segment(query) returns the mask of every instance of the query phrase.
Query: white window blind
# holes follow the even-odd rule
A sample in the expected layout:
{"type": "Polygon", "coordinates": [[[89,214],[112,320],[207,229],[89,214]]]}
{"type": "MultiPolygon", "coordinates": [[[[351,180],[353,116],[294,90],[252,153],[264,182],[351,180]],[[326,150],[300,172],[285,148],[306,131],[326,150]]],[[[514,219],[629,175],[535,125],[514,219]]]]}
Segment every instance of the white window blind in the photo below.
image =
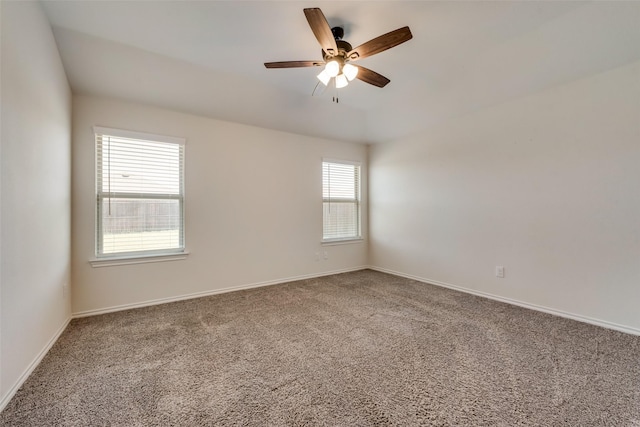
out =
{"type": "Polygon", "coordinates": [[[97,235],[96,253],[97,257],[154,255],[180,252],[184,251],[184,139],[166,137],[95,127],[94,131],[96,139],[97,235]]]}
{"type": "Polygon", "coordinates": [[[322,165],[323,177],[323,241],[359,239],[361,235],[360,218],[360,165],[352,163],[345,163],[330,161],[323,161],[322,165]]]}

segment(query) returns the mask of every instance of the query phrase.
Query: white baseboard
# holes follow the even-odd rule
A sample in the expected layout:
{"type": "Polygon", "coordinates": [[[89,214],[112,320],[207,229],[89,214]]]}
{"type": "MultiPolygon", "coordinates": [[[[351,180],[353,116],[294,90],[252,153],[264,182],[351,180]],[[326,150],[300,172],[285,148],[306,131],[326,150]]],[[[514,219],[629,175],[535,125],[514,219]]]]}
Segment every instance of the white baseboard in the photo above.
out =
{"type": "Polygon", "coordinates": [[[369,269],[386,273],[414,280],[455,290],[522,307],[590,324],[634,335],[640,336],[640,329],[586,316],[581,315],[521,301],[467,288],[439,281],[407,274],[384,268],[369,265],[369,269]]]}
{"type": "Polygon", "coordinates": [[[71,321],[71,317],[68,317],[63,323],[39,353],[33,360],[14,384],[2,398],[0,401],[0,412],[1,412],[28,378],[62,334],[71,321]]]}
{"type": "Polygon", "coordinates": [[[261,287],[349,272],[369,269],[451,289],[534,310],[626,333],[640,336],[640,329],[546,307],[471,289],[447,283],[375,266],[362,266],[358,267],[313,274],[304,275],[218,289],[172,297],[152,300],[136,303],[74,313],[67,319],[63,323],[10,389],[0,400],[0,413],[39,364],[64,331],[72,319],[149,306],[196,298],[241,290],[261,287]]]}
{"type": "Polygon", "coordinates": [[[369,268],[367,265],[357,267],[331,271],[278,279],[217,289],[171,297],[149,300],[146,301],[103,308],[72,313],[72,318],[79,318],[144,307],[168,303],[197,298],[230,292],[273,285],[302,280],[361,270],[369,268]]]}

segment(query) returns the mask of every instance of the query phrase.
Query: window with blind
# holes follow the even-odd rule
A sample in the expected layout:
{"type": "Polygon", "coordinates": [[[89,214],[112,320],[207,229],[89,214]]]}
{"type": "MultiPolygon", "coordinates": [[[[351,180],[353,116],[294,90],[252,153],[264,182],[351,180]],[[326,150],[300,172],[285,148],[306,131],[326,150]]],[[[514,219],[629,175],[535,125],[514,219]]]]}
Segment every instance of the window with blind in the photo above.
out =
{"type": "Polygon", "coordinates": [[[96,190],[97,212],[96,257],[131,257],[173,254],[184,252],[184,139],[152,135],[113,129],[95,127],[96,149],[96,190]]]}
{"type": "Polygon", "coordinates": [[[323,161],[322,166],[323,188],[323,241],[334,241],[360,239],[361,235],[360,212],[360,165],[356,163],[333,161],[323,161]]]}

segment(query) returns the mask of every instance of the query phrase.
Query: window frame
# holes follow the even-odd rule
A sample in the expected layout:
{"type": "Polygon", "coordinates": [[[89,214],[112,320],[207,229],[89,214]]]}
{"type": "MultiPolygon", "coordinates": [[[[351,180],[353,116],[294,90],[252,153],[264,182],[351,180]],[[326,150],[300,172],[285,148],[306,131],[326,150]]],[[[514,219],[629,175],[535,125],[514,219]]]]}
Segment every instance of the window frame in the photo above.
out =
{"type": "Polygon", "coordinates": [[[322,184],[321,188],[322,194],[323,215],[322,230],[322,236],[321,243],[326,245],[345,244],[361,241],[363,240],[362,233],[362,163],[358,161],[345,160],[332,158],[322,158],[321,166],[322,184]],[[324,194],[324,167],[325,163],[333,164],[354,166],[357,171],[357,186],[355,189],[355,197],[351,203],[354,203],[356,207],[356,235],[345,237],[325,237],[324,204],[331,201],[331,198],[325,199],[324,194]]]}
{"type": "Polygon", "coordinates": [[[95,233],[94,258],[90,260],[92,266],[97,267],[124,264],[133,264],[149,262],[168,261],[183,259],[188,255],[185,242],[185,157],[186,139],[182,138],[97,126],[93,126],[95,166],[94,176],[95,182],[95,233]],[[100,191],[101,178],[100,173],[102,166],[98,164],[99,160],[98,145],[98,137],[105,136],[139,140],[154,143],[176,144],[180,146],[179,157],[179,194],[110,192],[100,191]],[[101,244],[103,237],[103,229],[101,203],[108,198],[135,199],[143,200],[148,199],[156,199],[178,200],[179,206],[179,247],[139,251],[131,251],[111,253],[101,253],[101,244]]]}

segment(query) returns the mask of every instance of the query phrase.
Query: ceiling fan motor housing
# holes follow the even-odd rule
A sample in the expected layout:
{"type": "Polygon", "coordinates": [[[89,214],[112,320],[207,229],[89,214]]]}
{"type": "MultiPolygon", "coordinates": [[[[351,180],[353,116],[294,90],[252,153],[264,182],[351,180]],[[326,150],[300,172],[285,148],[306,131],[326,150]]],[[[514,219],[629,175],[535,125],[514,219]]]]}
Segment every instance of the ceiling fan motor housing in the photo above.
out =
{"type": "Polygon", "coordinates": [[[343,61],[347,58],[347,53],[352,50],[352,45],[345,41],[340,39],[336,39],[336,43],[338,50],[337,55],[331,55],[327,53],[323,50],[322,53],[324,60],[327,61],[332,58],[341,57],[343,61]]]}

